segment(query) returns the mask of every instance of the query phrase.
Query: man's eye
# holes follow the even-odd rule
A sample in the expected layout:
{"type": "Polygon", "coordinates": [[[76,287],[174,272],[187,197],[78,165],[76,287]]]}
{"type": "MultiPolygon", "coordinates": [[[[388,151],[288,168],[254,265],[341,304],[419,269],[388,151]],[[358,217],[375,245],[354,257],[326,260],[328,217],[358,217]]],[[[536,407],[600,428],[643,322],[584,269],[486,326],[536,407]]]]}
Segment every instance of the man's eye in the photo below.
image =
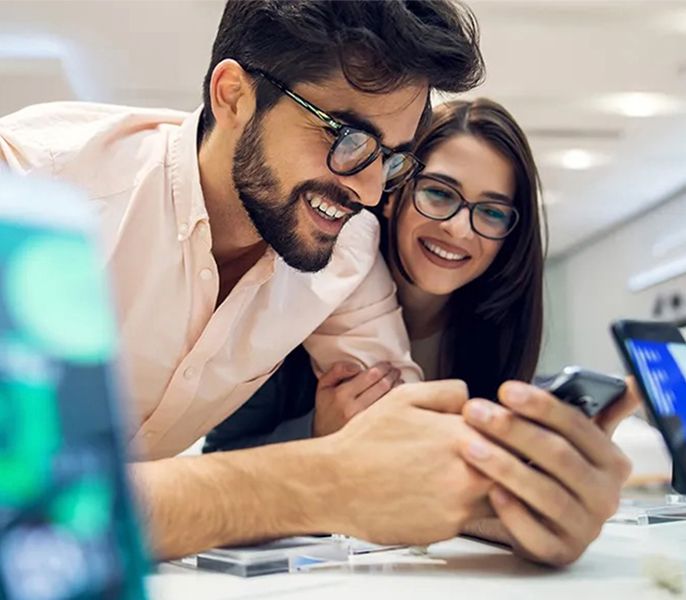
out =
{"type": "Polygon", "coordinates": [[[333,140],[337,137],[337,132],[331,128],[329,127],[323,127],[322,129],[324,133],[328,139],[333,140]]]}

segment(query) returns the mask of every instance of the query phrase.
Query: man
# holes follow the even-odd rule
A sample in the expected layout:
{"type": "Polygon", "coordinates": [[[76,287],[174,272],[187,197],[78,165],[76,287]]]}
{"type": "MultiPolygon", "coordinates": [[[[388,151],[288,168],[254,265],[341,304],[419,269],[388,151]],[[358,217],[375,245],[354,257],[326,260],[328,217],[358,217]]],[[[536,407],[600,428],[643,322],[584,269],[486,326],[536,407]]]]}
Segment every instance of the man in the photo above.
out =
{"type": "Polygon", "coordinates": [[[627,465],[597,427],[571,431],[551,398],[525,389],[524,420],[505,410],[489,423],[514,422],[513,439],[503,430],[504,444],[489,462],[483,457],[486,440],[459,415],[468,393],[461,381],[401,385],[331,436],[250,450],[195,457],[174,457],[240,406],[267,379],[288,352],[303,341],[321,370],[346,357],[367,366],[384,359],[395,365],[405,381],[417,380],[388,273],[376,256],[376,225],[361,208],[376,204],[383,190],[402,184],[421,167],[407,149],[427,110],[429,90],[462,91],[477,83],[483,71],[472,14],[450,0],[342,2],[327,0],[229,0],[220,25],[204,87],[204,108],[191,115],[97,105],[63,104],[32,107],[0,120],[0,157],[15,171],[63,178],[83,188],[102,213],[105,256],[115,279],[125,360],[139,426],[132,441],[141,461],[131,467],[157,555],[178,556],[213,546],[316,531],[338,531],[380,542],[423,544],[452,536],[491,513],[491,500],[506,498],[503,486],[524,499],[495,504],[499,520],[486,534],[506,539],[535,559],[560,564],[575,559],[595,535],[618,492],[627,465]],[[564,480],[574,469],[602,488],[611,501],[590,510],[588,488],[582,501],[552,478],[519,469],[519,481],[506,480],[520,447],[533,438],[533,461],[554,436],[564,480]],[[585,518],[571,533],[557,527],[563,515],[548,514],[551,501],[585,518]],[[577,458],[577,447],[594,444],[603,461],[590,465],[577,458]],[[544,513],[553,525],[535,520],[536,511],[544,513]]]}

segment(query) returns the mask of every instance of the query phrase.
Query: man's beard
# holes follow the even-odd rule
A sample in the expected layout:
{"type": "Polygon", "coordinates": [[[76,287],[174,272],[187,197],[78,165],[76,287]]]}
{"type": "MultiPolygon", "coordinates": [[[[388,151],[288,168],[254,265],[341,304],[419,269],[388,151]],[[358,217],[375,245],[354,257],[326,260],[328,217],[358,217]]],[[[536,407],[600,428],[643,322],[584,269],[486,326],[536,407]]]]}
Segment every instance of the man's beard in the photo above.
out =
{"type": "Polygon", "coordinates": [[[305,181],[293,188],[285,201],[279,201],[281,189],[278,179],[265,160],[259,118],[253,117],[247,125],[237,145],[232,172],[235,186],[240,199],[258,233],[284,260],[290,267],[307,272],[320,271],[329,263],[337,237],[317,232],[312,246],[298,232],[298,202],[307,191],[325,195],[344,206],[348,206],[358,213],[362,206],[349,200],[347,195],[337,186],[312,180],[305,181]]]}

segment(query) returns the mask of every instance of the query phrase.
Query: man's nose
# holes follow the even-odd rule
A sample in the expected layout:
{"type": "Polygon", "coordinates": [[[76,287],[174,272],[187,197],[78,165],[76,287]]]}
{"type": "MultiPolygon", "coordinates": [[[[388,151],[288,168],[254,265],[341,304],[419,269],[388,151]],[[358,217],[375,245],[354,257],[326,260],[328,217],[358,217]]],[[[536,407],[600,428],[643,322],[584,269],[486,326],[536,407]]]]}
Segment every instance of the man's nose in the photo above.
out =
{"type": "Polygon", "coordinates": [[[381,198],[385,184],[385,171],[381,155],[376,160],[359,172],[353,175],[347,176],[337,175],[337,179],[341,185],[353,191],[357,197],[360,203],[367,207],[372,207],[377,205],[381,198]]]}

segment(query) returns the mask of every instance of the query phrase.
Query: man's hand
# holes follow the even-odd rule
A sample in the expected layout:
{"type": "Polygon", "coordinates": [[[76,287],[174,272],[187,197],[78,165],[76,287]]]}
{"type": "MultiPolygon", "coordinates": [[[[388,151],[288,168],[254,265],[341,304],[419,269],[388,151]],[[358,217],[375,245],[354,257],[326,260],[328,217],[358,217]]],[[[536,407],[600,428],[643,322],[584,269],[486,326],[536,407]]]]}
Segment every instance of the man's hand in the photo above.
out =
{"type": "Polygon", "coordinates": [[[563,403],[547,392],[520,382],[507,382],[499,389],[499,398],[503,406],[484,400],[475,399],[466,403],[463,412],[465,419],[475,430],[460,440],[461,455],[473,466],[498,484],[490,491],[491,502],[515,549],[532,560],[558,566],[573,562],[599,534],[604,523],[617,509],[621,487],[631,472],[631,463],[608,436],[622,419],[638,406],[634,387],[595,424],[577,409],[563,403]]]}
{"type": "Polygon", "coordinates": [[[459,448],[470,439],[470,429],[459,414],[468,395],[464,382],[452,380],[398,386],[369,408],[352,419],[342,430],[320,441],[328,441],[337,493],[335,501],[330,507],[333,516],[337,519],[333,530],[383,544],[423,545],[459,535],[464,522],[493,515],[487,496],[493,483],[459,457],[459,448]]]}
{"type": "Polygon", "coordinates": [[[380,363],[368,369],[364,369],[353,363],[339,362],[334,364],[330,370],[320,378],[317,389],[313,427],[314,436],[324,436],[339,430],[354,416],[370,406],[399,383],[401,374],[399,370],[388,363],[380,363]]]}

